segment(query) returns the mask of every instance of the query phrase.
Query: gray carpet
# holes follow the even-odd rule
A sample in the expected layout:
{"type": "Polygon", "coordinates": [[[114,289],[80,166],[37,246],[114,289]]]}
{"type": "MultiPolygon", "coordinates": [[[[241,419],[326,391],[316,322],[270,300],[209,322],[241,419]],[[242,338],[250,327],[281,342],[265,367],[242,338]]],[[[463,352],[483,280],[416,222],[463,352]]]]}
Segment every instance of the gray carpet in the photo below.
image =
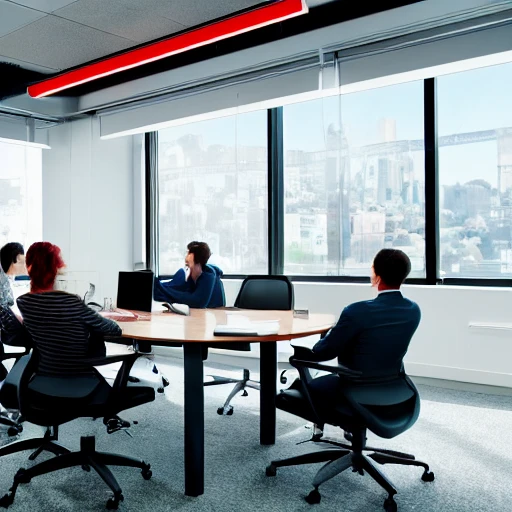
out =
{"type": "MultiPolygon", "coordinates": [[[[337,477],[321,486],[322,503],[311,508],[302,498],[311,490],[311,481],[320,464],[279,469],[276,478],[266,478],[264,470],[270,460],[313,450],[312,443],[295,445],[311,435],[302,420],[278,411],[277,445],[265,448],[259,445],[259,393],[249,390],[249,397],[235,397],[235,414],[229,417],[219,417],[215,411],[229,392],[229,386],[205,387],[205,494],[198,498],[184,497],[183,453],[183,373],[178,360],[175,365],[158,365],[171,380],[171,386],[151,404],[126,412],[123,417],[140,422],[131,428],[133,439],[122,432],[107,435],[101,423],[88,420],[76,421],[61,427],[61,442],[76,450],[80,434],[98,434],[98,449],[141,457],[152,464],[153,478],[149,481],[143,480],[138,470],[129,468],[113,468],[126,498],[119,509],[125,511],[281,511],[381,511],[385,494],[372,479],[349,472],[337,477]]],[[[373,446],[406,451],[429,463],[437,478],[433,483],[421,482],[421,468],[385,466],[381,467],[398,488],[397,502],[400,511],[465,511],[493,512],[511,510],[512,468],[512,398],[419,386],[422,396],[421,417],[413,428],[394,440],[380,440],[370,435],[373,446]]],[[[20,486],[11,511],[70,511],[103,510],[110,492],[97,475],[75,468],[35,478],[30,484],[20,486]]],[[[7,491],[18,468],[31,466],[25,453],[1,458],[0,495],[7,491]]],[[[27,423],[22,437],[37,435],[41,429],[27,423]]],[[[9,442],[4,429],[0,429],[0,443],[9,442]]],[[[328,436],[339,436],[339,431],[327,430],[328,436]]]]}

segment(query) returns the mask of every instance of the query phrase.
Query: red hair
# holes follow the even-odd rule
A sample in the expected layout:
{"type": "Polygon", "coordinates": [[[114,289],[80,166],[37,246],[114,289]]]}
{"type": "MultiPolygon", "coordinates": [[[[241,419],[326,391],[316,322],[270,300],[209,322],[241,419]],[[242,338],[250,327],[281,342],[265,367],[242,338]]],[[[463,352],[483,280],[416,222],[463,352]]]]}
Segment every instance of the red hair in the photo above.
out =
{"type": "Polygon", "coordinates": [[[26,264],[28,273],[31,279],[31,291],[35,293],[52,289],[57,275],[58,271],[65,266],[64,262],[61,256],[61,248],[48,242],[36,242],[30,246],[26,254],[26,264]]]}

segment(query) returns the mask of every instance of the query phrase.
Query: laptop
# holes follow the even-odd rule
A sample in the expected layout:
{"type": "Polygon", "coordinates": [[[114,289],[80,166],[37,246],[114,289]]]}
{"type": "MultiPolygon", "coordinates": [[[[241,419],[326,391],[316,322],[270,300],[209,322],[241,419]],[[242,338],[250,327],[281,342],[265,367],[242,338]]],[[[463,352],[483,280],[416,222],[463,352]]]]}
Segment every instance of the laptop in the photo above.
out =
{"type": "Polygon", "coordinates": [[[152,308],[153,287],[154,273],[150,270],[143,270],[139,271],[119,271],[117,301],[117,307],[123,309],[151,312],[152,308]]]}

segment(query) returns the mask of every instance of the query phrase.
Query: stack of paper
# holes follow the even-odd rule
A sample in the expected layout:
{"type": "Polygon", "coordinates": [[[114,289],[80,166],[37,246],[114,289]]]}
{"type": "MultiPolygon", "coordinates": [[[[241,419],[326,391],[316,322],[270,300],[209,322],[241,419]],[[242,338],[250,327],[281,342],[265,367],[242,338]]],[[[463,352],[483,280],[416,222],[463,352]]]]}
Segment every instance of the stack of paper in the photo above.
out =
{"type": "Polygon", "coordinates": [[[214,335],[219,336],[266,336],[279,333],[279,320],[251,321],[248,317],[234,313],[232,314],[226,313],[227,323],[218,325],[214,328],[214,335]]]}

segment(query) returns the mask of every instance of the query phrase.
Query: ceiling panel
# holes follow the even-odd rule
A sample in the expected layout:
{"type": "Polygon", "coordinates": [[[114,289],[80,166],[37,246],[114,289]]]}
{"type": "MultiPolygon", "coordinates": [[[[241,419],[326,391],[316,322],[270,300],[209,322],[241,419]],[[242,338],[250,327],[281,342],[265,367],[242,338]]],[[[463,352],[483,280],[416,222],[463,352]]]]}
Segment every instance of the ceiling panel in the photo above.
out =
{"type": "Polygon", "coordinates": [[[134,45],[132,41],[63,19],[49,15],[0,39],[0,55],[15,58],[43,66],[61,70],[123,50],[134,45]]]}
{"type": "Polygon", "coordinates": [[[17,65],[25,69],[39,72],[49,74],[55,73],[59,69],[42,66],[14,58],[4,56],[0,54],[0,62],[5,62],[17,65]]]}
{"type": "MultiPolygon", "coordinates": [[[[0,0],[0,37],[10,33],[43,17],[45,14],[3,0],[0,0]]],[[[0,54],[1,52],[1,45],[0,47],[0,54]]]]}
{"type": "Polygon", "coordinates": [[[187,26],[197,25],[211,20],[225,16],[256,5],[262,4],[265,0],[204,0],[200,2],[191,0],[124,0],[127,5],[143,5],[152,10],[157,14],[187,26]]]}
{"type": "Polygon", "coordinates": [[[56,11],[54,15],[61,17],[138,42],[147,42],[183,30],[184,26],[176,22],[153,13],[148,4],[144,10],[144,2],[128,2],[124,0],[78,0],[72,4],[56,11]]]}
{"type": "Polygon", "coordinates": [[[28,7],[30,8],[48,13],[50,13],[57,9],[73,3],[78,0],[10,0],[11,2],[28,7]]]}

